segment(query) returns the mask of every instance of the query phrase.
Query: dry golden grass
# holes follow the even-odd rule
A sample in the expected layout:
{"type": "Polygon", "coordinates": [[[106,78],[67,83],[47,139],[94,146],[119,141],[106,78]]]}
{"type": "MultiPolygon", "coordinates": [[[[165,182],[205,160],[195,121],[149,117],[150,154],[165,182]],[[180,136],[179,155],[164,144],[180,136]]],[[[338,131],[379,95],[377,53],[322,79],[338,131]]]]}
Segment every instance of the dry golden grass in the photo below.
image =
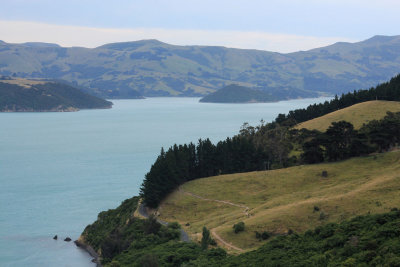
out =
{"type": "Polygon", "coordinates": [[[357,158],[335,163],[329,163],[299,166],[278,170],[224,175],[200,179],[189,182],[173,193],[162,203],[159,209],[162,221],[178,221],[195,239],[200,238],[201,228],[205,226],[215,232],[225,241],[246,251],[259,247],[262,243],[255,238],[255,231],[261,232],[266,231],[277,234],[285,233],[290,229],[299,232],[330,222],[338,222],[362,214],[388,211],[391,207],[400,207],[400,150],[383,154],[357,158]],[[245,231],[235,235],[231,226],[240,221],[245,222],[246,227],[245,231]],[[220,200],[228,201],[236,205],[243,205],[249,208],[247,217],[245,208],[215,201],[220,200]],[[323,170],[328,172],[328,178],[320,177],[323,170]],[[208,199],[206,200],[190,195],[189,192],[208,199]],[[314,211],[314,206],[320,207],[318,212],[314,211]]]}
{"type": "Polygon", "coordinates": [[[353,124],[356,129],[358,129],[365,123],[367,123],[372,120],[379,119],[383,118],[386,114],[387,111],[396,112],[400,112],[400,102],[392,101],[383,101],[379,100],[377,101],[370,101],[357,104],[328,114],[299,124],[294,128],[298,129],[305,128],[311,130],[315,129],[323,132],[330,126],[332,122],[335,122],[343,120],[347,121],[353,124]]]}
{"type": "Polygon", "coordinates": [[[48,83],[48,81],[35,80],[31,80],[23,78],[14,78],[11,80],[1,80],[1,82],[6,83],[18,85],[27,88],[31,88],[32,85],[43,84],[48,83]]]}

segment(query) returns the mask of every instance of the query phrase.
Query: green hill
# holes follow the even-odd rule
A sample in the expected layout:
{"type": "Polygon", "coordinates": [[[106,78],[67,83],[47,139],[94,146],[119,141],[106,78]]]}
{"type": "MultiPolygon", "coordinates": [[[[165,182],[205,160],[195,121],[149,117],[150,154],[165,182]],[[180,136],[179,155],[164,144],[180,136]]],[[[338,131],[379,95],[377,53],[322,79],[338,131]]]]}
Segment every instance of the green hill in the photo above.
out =
{"type": "Polygon", "coordinates": [[[0,111],[4,112],[27,111],[75,111],[81,109],[111,108],[112,103],[97,97],[89,95],[80,91],[80,90],[69,85],[53,81],[41,80],[32,80],[17,78],[2,77],[0,80],[0,111]]]}
{"type": "Polygon", "coordinates": [[[108,44],[92,49],[77,47],[68,48],[42,43],[9,44],[0,41],[0,74],[9,76],[15,73],[20,77],[28,77],[62,79],[88,88],[90,94],[108,98],[137,98],[141,96],[204,96],[230,84],[235,84],[251,88],[259,88],[281,99],[330,95],[360,88],[368,88],[386,80],[400,72],[400,36],[376,36],[365,41],[354,43],[338,43],[322,48],[286,54],[255,50],[237,49],[209,46],[181,46],[171,45],[154,40],[108,44]]]}
{"type": "Polygon", "coordinates": [[[365,123],[367,123],[373,120],[378,120],[384,117],[388,111],[393,112],[400,112],[400,102],[396,101],[385,101],[380,100],[376,101],[369,101],[352,105],[352,106],[335,111],[323,116],[304,122],[297,125],[294,128],[298,129],[305,128],[309,130],[318,130],[324,132],[333,122],[337,122],[343,120],[347,121],[353,124],[356,129],[358,129],[365,123]]]}
{"type": "Polygon", "coordinates": [[[164,209],[171,205],[171,201],[175,201],[173,208],[177,214],[170,218],[175,221],[183,216],[190,216],[190,220],[185,225],[186,232],[199,226],[201,221],[209,226],[219,246],[227,247],[216,237],[215,233],[222,237],[229,246],[246,243],[250,239],[259,248],[248,251],[240,251],[240,255],[228,255],[209,240],[209,249],[204,250],[197,242],[179,242],[179,225],[172,223],[167,226],[160,225],[154,219],[144,220],[134,216],[134,211],[138,206],[139,197],[134,197],[124,201],[118,208],[101,212],[94,224],[88,225],[77,243],[81,246],[91,246],[100,255],[100,259],[105,266],[279,266],[395,266],[399,261],[400,213],[395,207],[400,204],[399,189],[399,169],[400,151],[374,156],[354,159],[344,162],[326,165],[303,166],[276,173],[250,173],[235,177],[226,176],[202,179],[185,184],[181,192],[174,193],[167,201],[164,209]],[[249,216],[246,216],[242,207],[233,207],[229,210],[228,204],[215,202],[212,197],[228,200],[240,201],[240,205],[249,204],[249,216]],[[242,220],[245,224],[244,231],[234,234],[232,224],[242,220]],[[189,190],[207,196],[209,200],[202,200],[195,196],[186,194],[189,190]],[[327,178],[319,177],[319,171],[326,167],[329,174],[327,178]],[[219,220],[223,227],[213,228],[212,224],[219,220]],[[272,225],[280,231],[273,231],[272,225]],[[195,187],[197,181],[200,188],[195,187]],[[382,214],[369,214],[387,212],[382,214]]]}
{"type": "Polygon", "coordinates": [[[201,99],[200,98],[200,102],[213,103],[247,103],[268,102],[276,101],[279,99],[278,97],[260,90],[254,89],[233,84],[222,88],[217,91],[206,96],[201,99]]]}
{"type": "MultiPolygon", "coordinates": [[[[199,140],[197,144],[173,145],[167,150],[163,149],[143,181],[140,202],[155,209],[146,211],[152,214],[148,220],[139,219],[138,214],[143,214],[144,205],[140,205],[137,197],[125,201],[116,209],[100,213],[97,221],[87,227],[79,241],[96,248],[106,266],[397,266],[399,261],[399,223],[400,213],[396,207],[400,207],[400,152],[399,148],[400,113],[388,112],[384,118],[375,121],[375,114],[363,114],[373,109],[380,114],[397,102],[381,101],[372,101],[349,107],[353,103],[377,97],[392,100],[398,99],[398,76],[376,88],[347,94],[330,102],[278,115],[275,121],[254,127],[244,124],[238,135],[213,145],[209,139],[199,140]],[[341,118],[350,119],[357,123],[373,119],[357,131],[346,121],[334,122],[325,133],[303,130],[299,131],[291,129],[294,123],[326,114],[340,107],[348,107],[340,113],[341,118]],[[180,242],[177,233],[180,224],[193,242],[180,242]],[[300,148],[304,150],[300,157],[286,154],[300,148]],[[324,162],[317,164],[301,165],[305,163],[324,162]]],[[[330,120],[322,117],[320,123],[330,120]]]]}
{"type": "Polygon", "coordinates": [[[400,206],[400,195],[398,191],[400,187],[400,151],[396,151],[379,155],[357,158],[335,163],[329,163],[299,166],[277,170],[224,175],[194,180],[186,183],[164,200],[158,210],[161,219],[165,221],[178,221],[193,238],[199,240],[202,227],[205,226],[210,229],[214,237],[219,245],[231,251],[237,251],[253,249],[261,245],[255,234],[256,230],[261,233],[265,231],[274,235],[286,233],[290,228],[296,232],[302,232],[332,222],[339,222],[363,214],[385,212],[391,208],[400,206]],[[245,231],[238,234],[233,233],[232,226],[241,221],[245,223],[245,231]],[[327,179],[321,175],[324,170],[328,172],[327,179]]]}

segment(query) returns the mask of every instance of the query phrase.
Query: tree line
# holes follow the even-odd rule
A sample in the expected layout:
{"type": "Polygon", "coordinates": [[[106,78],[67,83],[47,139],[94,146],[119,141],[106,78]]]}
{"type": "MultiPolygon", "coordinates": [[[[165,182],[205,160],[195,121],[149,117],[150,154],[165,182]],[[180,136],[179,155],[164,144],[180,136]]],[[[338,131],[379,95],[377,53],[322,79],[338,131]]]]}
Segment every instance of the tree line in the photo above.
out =
{"type": "Polygon", "coordinates": [[[363,155],[374,152],[381,152],[386,151],[400,143],[400,112],[396,113],[388,112],[386,116],[380,120],[374,120],[364,125],[357,131],[351,123],[345,121],[333,122],[325,133],[314,131],[312,137],[302,144],[303,152],[300,157],[304,163],[317,163],[325,161],[334,161],[346,159],[351,157],[363,155]]]}
{"type": "Polygon", "coordinates": [[[346,94],[324,103],[311,105],[305,109],[290,111],[287,115],[281,114],[271,123],[262,122],[254,128],[245,122],[236,136],[214,144],[209,139],[199,140],[197,144],[174,145],[165,152],[163,148],[160,154],[145,177],[141,187],[141,196],[148,207],[155,208],[170,193],[182,184],[190,180],[217,175],[262,170],[268,170],[291,166],[301,163],[316,163],[324,161],[335,161],[370,153],[376,151],[381,152],[400,142],[400,113],[389,113],[384,119],[372,121],[359,130],[355,130],[349,122],[342,121],[333,123],[325,133],[305,129],[297,130],[291,127],[296,124],[360,102],[376,99],[395,100],[400,100],[400,76],[396,76],[389,82],[367,90],[361,90],[346,94]],[[300,147],[303,153],[299,156],[290,155],[295,146],[300,147]]]}
{"type": "Polygon", "coordinates": [[[259,150],[248,140],[239,136],[236,136],[219,142],[215,145],[208,139],[198,141],[197,145],[192,143],[183,145],[175,145],[171,147],[165,152],[163,148],[160,154],[145,177],[144,181],[141,188],[141,196],[148,207],[155,208],[165,196],[174,190],[180,185],[188,181],[199,178],[213,176],[221,174],[244,172],[263,169],[263,160],[266,156],[259,150]]]}
{"type": "Polygon", "coordinates": [[[319,117],[340,109],[342,109],[358,103],[374,100],[400,101],[400,75],[397,75],[388,82],[383,83],[375,87],[365,90],[355,90],[346,94],[342,94],[339,98],[336,94],[335,99],[318,104],[309,105],[307,108],[290,111],[287,115],[283,114],[279,114],[275,121],[277,124],[293,125],[319,117]]]}

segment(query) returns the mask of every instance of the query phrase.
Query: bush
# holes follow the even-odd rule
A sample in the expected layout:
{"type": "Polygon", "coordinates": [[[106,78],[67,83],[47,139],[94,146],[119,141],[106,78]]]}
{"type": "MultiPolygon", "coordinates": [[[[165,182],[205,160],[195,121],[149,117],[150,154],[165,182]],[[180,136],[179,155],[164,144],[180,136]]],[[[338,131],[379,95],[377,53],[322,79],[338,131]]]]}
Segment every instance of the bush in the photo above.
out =
{"type": "Polygon", "coordinates": [[[261,234],[261,238],[264,240],[267,240],[270,236],[271,235],[267,232],[265,231],[261,234]]]}
{"type": "Polygon", "coordinates": [[[233,226],[234,231],[236,234],[240,232],[244,231],[245,227],[245,226],[244,222],[240,222],[238,223],[233,226]]]}
{"type": "Polygon", "coordinates": [[[209,244],[213,246],[216,246],[217,244],[215,240],[211,238],[210,239],[209,244]]]}
{"type": "Polygon", "coordinates": [[[271,237],[270,233],[269,233],[265,231],[263,233],[259,233],[257,230],[255,233],[256,234],[256,238],[260,240],[266,240],[271,237]]]}
{"type": "Polygon", "coordinates": [[[180,223],[174,222],[170,222],[172,223],[168,223],[168,228],[175,229],[179,229],[182,227],[178,224],[180,223]]]}
{"type": "Polygon", "coordinates": [[[319,220],[323,220],[327,218],[327,216],[323,211],[320,213],[319,220]]]}

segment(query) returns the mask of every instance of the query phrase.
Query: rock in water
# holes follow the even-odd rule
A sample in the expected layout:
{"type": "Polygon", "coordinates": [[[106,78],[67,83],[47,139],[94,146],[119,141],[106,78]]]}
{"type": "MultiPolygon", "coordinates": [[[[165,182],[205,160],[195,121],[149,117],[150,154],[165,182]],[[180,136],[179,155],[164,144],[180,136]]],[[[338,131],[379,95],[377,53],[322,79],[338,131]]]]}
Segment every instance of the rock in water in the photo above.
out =
{"type": "Polygon", "coordinates": [[[52,238],[55,240],[59,239],[58,238],[58,236],[56,235],[52,238]]]}
{"type": "Polygon", "coordinates": [[[66,237],[64,240],[64,241],[69,242],[71,241],[71,238],[70,237],[66,237]]]}

